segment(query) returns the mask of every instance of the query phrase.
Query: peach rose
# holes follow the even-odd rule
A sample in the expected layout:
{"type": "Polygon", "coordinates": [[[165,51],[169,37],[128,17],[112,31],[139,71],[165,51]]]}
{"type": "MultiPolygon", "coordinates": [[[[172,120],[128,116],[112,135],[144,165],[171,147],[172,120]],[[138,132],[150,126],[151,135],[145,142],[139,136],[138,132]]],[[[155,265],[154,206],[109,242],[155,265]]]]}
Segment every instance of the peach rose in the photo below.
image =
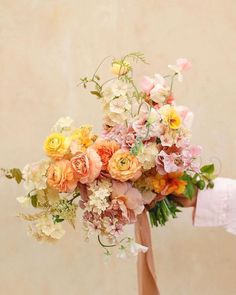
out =
{"type": "Polygon", "coordinates": [[[113,154],[120,148],[120,146],[116,141],[102,140],[97,140],[93,146],[92,147],[97,153],[100,157],[102,162],[102,169],[103,171],[107,171],[107,169],[108,163],[113,154]]]}
{"type": "Polygon", "coordinates": [[[141,176],[141,165],[137,158],[133,155],[127,150],[125,150],[119,149],[121,150],[116,151],[111,158],[108,164],[108,170],[110,174],[113,178],[122,182],[124,182],[128,180],[134,180],[141,176]]]}
{"type": "Polygon", "coordinates": [[[84,184],[93,182],[99,175],[102,167],[102,164],[101,159],[95,150],[88,148],[86,152],[79,152],[71,159],[71,163],[77,177],[80,183],[84,184]]]}
{"type": "Polygon", "coordinates": [[[49,167],[47,173],[47,182],[50,187],[54,188],[60,192],[64,192],[66,193],[71,192],[76,188],[77,184],[77,180],[73,169],[71,164],[69,160],[62,160],[52,163],[49,167]]]}

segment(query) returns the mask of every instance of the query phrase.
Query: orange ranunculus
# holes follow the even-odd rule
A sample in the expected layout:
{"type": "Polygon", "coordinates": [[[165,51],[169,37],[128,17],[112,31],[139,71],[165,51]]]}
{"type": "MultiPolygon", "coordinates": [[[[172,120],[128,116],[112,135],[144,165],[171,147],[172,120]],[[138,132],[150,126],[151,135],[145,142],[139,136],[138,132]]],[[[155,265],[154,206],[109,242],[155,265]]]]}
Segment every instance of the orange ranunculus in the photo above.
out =
{"type": "Polygon", "coordinates": [[[108,164],[108,170],[112,178],[113,178],[122,182],[129,180],[134,180],[141,176],[141,165],[137,158],[133,155],[127,150],[125,150],[119,149],[121,150],[116,151],[111,158],[108,164]]]}
{"type": "Polygon", "coordinates": [[[95,149],[95,150],[100,157],[102,162],[102,169],[103,171],[107,171],[107,169],[108,163],[113,154],[120,148],[120,146],[116,141],[104,140],[100,139],[95,142],[95,143],[91,148],[95,149]]]}
{"type": "Polygon", "coordinates": [[[62,160],[52,163],[49,167],[47,173],[47,182],[50,187],[54,188],[60,192],[71,192],[76,188],[77,184],[77,179],[74,172],[71,164],[69,160],[62,160]]]}
{"type": "Polygon", "coordinates": [[[181,178],[183,174],[181,173],[172,173],[164,175],[156,174],[155,176],[151,176],[147,177],[146,181],[155,192],[164,195],[175,194],[179,195],[184,193],[185,189],[187,183],[183,180],[181,178]]]}
{"type": "Polygon", "coordinates": [[[71,159],[71,163],[77,177],[80,183],[84,184],[93,182],[99,175],[101,170],[102,164],[101,160],[99,156],[96,152],[96,151],[90,148],[88,148],[86,152],[79,152],[71,159]]]}

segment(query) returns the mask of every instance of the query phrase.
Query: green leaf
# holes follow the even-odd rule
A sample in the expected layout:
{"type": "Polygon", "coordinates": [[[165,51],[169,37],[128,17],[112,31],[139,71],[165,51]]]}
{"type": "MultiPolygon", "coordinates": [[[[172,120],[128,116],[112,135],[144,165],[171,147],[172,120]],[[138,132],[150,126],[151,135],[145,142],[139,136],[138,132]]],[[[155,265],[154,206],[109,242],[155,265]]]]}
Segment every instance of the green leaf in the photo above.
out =
{"type": "Polygon", "coordinates": [[[53,218],[53,222],[55,223],[59,223],[64,221],[65,220],[58,215],[53,215],[52,218],[53,218]]]}
{"type": "Polygon", "coordinates": [[[214,164],[208,164],[210,165],[206,165],[201,168],[201,172],[205,174],[213,174],[215,170],[214,164]]]}
{"type": "Polygon", "coordinates": [[[37,195],[32,195],[31,198],[31,203],[33,207],[37,208],[38,202],[37,195]]]}
{"type": "Polygon", "coordinates": [[[91,94],[96,96],[100,98],[102,97],[101,93],[97,91],[90,91],[91,94]]]}
{"type": "Polygon", "coordinates": [[[186,173],[184,173],[184,175],[180,178],[188,183],[186,184],[188,185],[186,185],[184,194],[187,198],[191,200],[193,197],[195,193],[195,185],[194,185],[192,177],[190,176],[186,173]]]}
{"type": "Polygon", "coordinates": [[[14,168],[10,170],[11,175],[12,173],[12,178],[14,178],[18,184],[23,180],[21,179],[23,179],[21,170],[17,168],[14,168]]]}

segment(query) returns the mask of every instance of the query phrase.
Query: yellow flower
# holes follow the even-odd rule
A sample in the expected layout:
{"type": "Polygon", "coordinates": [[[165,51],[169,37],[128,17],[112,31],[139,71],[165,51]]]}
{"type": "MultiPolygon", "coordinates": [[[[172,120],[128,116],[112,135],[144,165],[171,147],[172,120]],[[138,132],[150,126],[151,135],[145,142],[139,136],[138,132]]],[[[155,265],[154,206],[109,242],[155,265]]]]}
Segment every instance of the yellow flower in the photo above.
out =
{"type": "Polygon", "coordinates": [[[133,180],[137,179],[141,174],[141,165],[138,160],[134,155],[131,155],[129,151],[123,150],[117,150],[113,155],[109,161],[108,166],[108,170],[112,178],[113,178],[122,182],[132,179],[133,180]]]}
{"type": "Polygon", "coordinates": [[[44,143],[44,150],[46,154],[50,157],[54,159],[61,159],[67,154],[69,150],[70,140],[63,135],[58,133],[53,133],[47,137],[44,143]]]}
{"type": "Polygon", "coordinates": [[[174,107],[169,105],[165,105],[164,107],[160,108],[160,110],[159,111],[162,117],[164,123],[170,127],[170,128],[175,130],[180,128],[182,121],[180,116],[174,107]]]}
{"type": "Polygon", "coordinates": [[[96,135],[92,134],[92,126],[88,125],[84,125],[79,128],[78,128],[72,133],[71,137],[71,141],[77,144],[75,148],[79,151],[80,151],[84,152],[87,148],[93,144],[97,137],[96,135]]]}
{"type": "Polygon", "coordinates": [[[131,67],[129,63],[125,61],[114,61],[112,64],[112,74],[119,76],[121,76],[126,74],[130,71],[131,67]]]}

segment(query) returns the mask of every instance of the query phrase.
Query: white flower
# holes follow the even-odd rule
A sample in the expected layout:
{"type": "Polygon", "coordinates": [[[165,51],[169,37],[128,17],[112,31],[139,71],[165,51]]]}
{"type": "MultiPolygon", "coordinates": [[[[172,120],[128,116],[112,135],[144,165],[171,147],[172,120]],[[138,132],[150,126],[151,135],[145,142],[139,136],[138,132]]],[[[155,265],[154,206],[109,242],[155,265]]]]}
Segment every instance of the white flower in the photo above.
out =
{"type": "Polygon", "coordinates": [[[150,92],[150,98],[155,102],[159,104],[163,104],[167,98],[170,94],[170,90],[169,87],[164,86],[160,84],[156,84],[152,90],[150,92]]]}
{"type": "Polygon", "coordinates": [[[47,216],[42,216],[35,225],[39,235],[40,234],[41,234],[56,240],[60,239],[64,236],[65,232],[65,231],[60,223],[55,223],[47,216]]]}
{"type": "Polygon", "coordinates": [[[117,257],[123,259],[129,258],[131,256],[137,256],[140,252],[145,253],[148,251],[148,247],[142,245],[135,242],[134,242],[132,238],[128,238],[128,242],[127,240],[126,243],[122,243],[118,249],[117,257]]]}
{"type": "Polygon", "coordinates": [[[19,203],[24,207],[29,207],[31,205],[31,201],[30,197],[26,196],[22,196],[24,197],[18,197],[16,198],[19,203]]]}
{"type": "Polygon", "coordinates": [[[152,124],[160,121],[161,117],[157,110],[156,110],[153,108],[151,108],[148,114],[147,122],[150,124],[152,124]]]}
{"type": "Polygon", "coordinates": [[[52,130],[52,132],[60,133],[64,131],[68,131],[67,132],[72,130],[73,129],[73,125],[74,121],[69,117],[63,117],[59,119],[53,127],[52,130]]]}
{"type": "Polygon", "coordinates": [[[127,249],[124,247],[119,247],[118,252],[116,256],[118,257],[116,258],[125,259],[128,257],[127,249]]]}
{"type": "Polygon", "coordinates": [[[33,190],[41,190],[47,188],[47,183],[46,185],[47,180],[46,173],[49,166],[49,160],[42,160],[37,162],[26,165],[23,170],[24,186],[27,192],[31,192],[33,190]]]}
{"type": "Polygon", "coordinates": [[[110,103],[110,111],[116,113],[120,114],[126,111],[131,109],[131,106],[127,98],[123,97],[121,97],[113,99],[110,103]]]}
{"type": "Polygon", "coordinates": [[[157,160],[155,160],[158,153],[158,151],[156,143],[151,143],[145,146],[144,147],[142,153],[140,153],[137,157],[140,163],[141,163],[144,170],[148,170],[154,167],[155,167],[156,161],[157,160]]]}
{"type": "Polygon", "coordinates": [[[178,77],[178,81],[181,82],[183,81],[183,78],[182,71],[187,70],[191,68],[191,62],[185,58],[180,58],[176,60],[176,64],[174,65],[168,65],[169,68],[175,72],[175,75],[176,73],[178,77]]]}
{"type": "Polygon", "coordinates": [[[119,80],[115,80],[107,84],[107,87],[104,89],[103,94],[103,99],[105,103],[110,102],[113,98],[122,96],[126,96],[128,91],[128,85],[125,83],[119,80]]]}
{"type": "Polygon", "coordinates": [[[132,243],[131,241],[130,247],[130,251],[132,255],[137,256],[140,252],[145,253],[148,251],[148,247],[144,246],[133,241],[132,243]]]}
{"type": "Polygon", "coordinates": [[[92,211],[100,214],[102,211],[106,210],[109,205],[108,200],[109,196],[111,195],[112,189],[111,182],[107,180],[103,180],[99,181],[96,181],[89,185],[88,189],[91,193],[89,195],[89,200],[86,206],[87,211],[92,211]]]}
{"type": "MultiPolygon", "coordinates": [[[[121,112],[117,113],[118,112],[112,112],[110,108],[110,104],[106,104],[105,106],[104,104],[104,110],[103,108],[104,116],[104,123],[111,126],[115,126],[115,125],[124,123],[124,121],[125,121],[130,117],[130,113],[126,111],[121,112]]],[[[118,110],[118,107],[117,108],[118,110]]]]}

